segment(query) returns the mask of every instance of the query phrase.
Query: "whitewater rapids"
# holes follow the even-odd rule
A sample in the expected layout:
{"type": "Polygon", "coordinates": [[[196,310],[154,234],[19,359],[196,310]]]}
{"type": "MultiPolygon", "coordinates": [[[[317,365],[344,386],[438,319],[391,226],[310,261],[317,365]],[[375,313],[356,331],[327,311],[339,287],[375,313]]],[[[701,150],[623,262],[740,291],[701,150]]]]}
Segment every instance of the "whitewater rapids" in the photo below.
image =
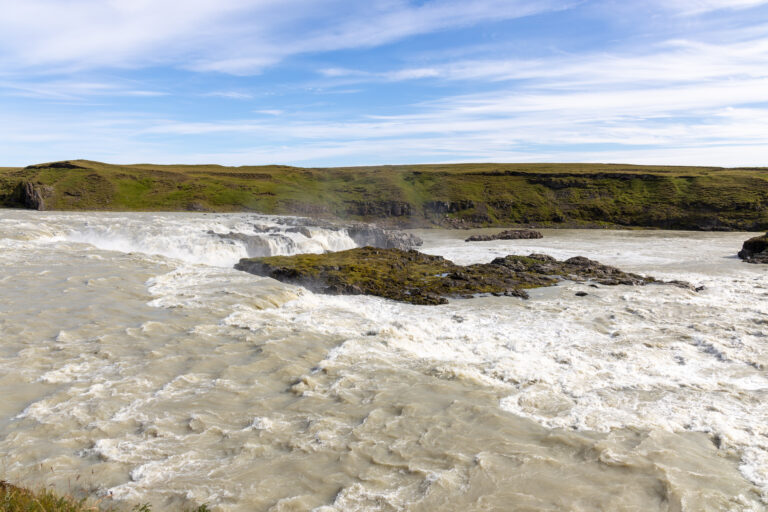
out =
{"type": "Polygon", "coordinates": [[[559,258],[582,255],[625,270],[704,286],[700,293],[670,286],[608,287],[571,283],[533,291],[528,301],[508,297],[455,300],[444,306],[413,306],[365,296],[325,296],[231,269],[241,257],[348,249],[356,245],[344,231],[310,227],[309,234],[288,229],[302,220],[254,215],[71,213],[0,210],[0,479],[35,487],[51,485],[62,491],[79,489],[131,503],[151,503],[158,512],[203,503],[220,511],[556,511],[763,511],[768,509],[768,275],[766,266],[744,264],[734,256],[749,234],[652,231],[544,230],[544,239],[463,243],[470,232],[420,231],[425,252],[442,255],[460,264],[487,262],[497,256],[543,252],[559,258]],[[238,233],[261,238],[255,246],[215,234],[238,233]]]}

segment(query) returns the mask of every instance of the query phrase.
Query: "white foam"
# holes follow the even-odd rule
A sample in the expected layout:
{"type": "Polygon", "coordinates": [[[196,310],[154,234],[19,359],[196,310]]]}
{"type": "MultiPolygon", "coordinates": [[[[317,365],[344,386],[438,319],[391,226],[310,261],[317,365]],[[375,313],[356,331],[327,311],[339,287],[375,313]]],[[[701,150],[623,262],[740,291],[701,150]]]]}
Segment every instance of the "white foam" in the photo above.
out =
{"type": "Polygon", "coordinates": [[[53,384],[63,383],[67,383],[79,380],[88,375],[90,365],[85,362],[67,364],[58,369],[47,372],[38,379],[41,382],[53,384]]]}
{"type": "Polygon", "coordinates": [[[52,244],[69,243],[86,244],[99,250],[160,256],[189,263],[231,268],[240,258],[303,253],[318,253],[354,248],[356,244],[343,229],[308,228],[311,238],[295,231],[277,217],[249,214],[219,215],[184,214],[124,214],[106,213],[96,217],[90,214],[40,213],[42,223],[23,222],[10,226],[0,232],[4,245],[34,241],[52,244]],[[230,233],[251,237],[251,241],[225,237],[230,233]]]}
{"type": "MultiPolygon", "coordinates": [[[[740,453],[742,474],[768,494],[768,410],[760,405],[768,394],[768,347],[764,330],[768,316],[768,304],[757,296],[768,284],[768,277],[759,268],[721,257],[732,245],[728,238],[709,245],[684,238],[676,247],[673,236],[663,239],[663,257],[658,261],[645,255],[654,251],[646,236],[625,240],[601,255],[599,246],[609,247],[604,239],[585,244],[587,256],[602,260],[621,260],[624,254],[634,270],[657,275],[653,268],[662,258],[665,277],[688,280],[707,287],[701,294],[670,286],[590,288],[580,284],[569,284],[535,294],[530,301],[508,298],[474,299],[437,307],[411,306],[369,297],[327,297],[308,295],[283,305],[279,313],[295,327],[348,340],[329,353],[323,365],[341,366],[362,360],[403,360],[410,366],[417,363],[433,375],[464,379],[507,391],[499,406],[508,411],[534,420],[547,427],[607,432],[615,428],[660,429],[673,432],[695,431],[709,433],[722,449],[740,453]],[[574,297],[576,290],[589,292],[587,298],[574,297]]],[[[226,318],[228,324],[261,329],[268,322],[267,313],[245,307],[226,318]]],[[[465,261],[487,261],[493,254],[472,248],[465,261]]],[[[517,253],[550,251],[532,244],[517,253]]]]}
{"type": "MultiPolygon", "coordinates": [[[[284,225],[258,216],[91,214],[45,213],[18,225],[1,218],[0,259],[22,265],[45,245],[84,262],[83,254],[111,260],[110,251],[141,254],[142,269],[157,269],[147,283],[150,298],[136,294],[155,308],[180,309],[184,318],[206,317],[184,334],[216,340],[219,328],[246,332],[264,344],[286,342],[303,337],[338,340],[338,346],[321,355],[317,367],[351,373],[360,364],[399,366],[498,390],[503,397],[499,407],[548,427],[606,432],[618,428],[707,432],[726,453],[739,455],[742,474],[768,493],[768,383],[767,304],[768,278],[764,268],[742,264],[730,257],[748,234],[550,233],[544,240],[475,244],[424,233],[426,249],[463,263],[482,262],[509,253],[545,252],[560,257],[583,255],[630,270],[690,281],[707,287],[702,293],[663,286],[596,288],[573,284],[532,292],[532,299],[482,298],[435,307],[410,306],[372,297],[325,297],[230,269],[232,263],[249,253],[245,244],[208,234],[232,232],[265,237],[271,253],[299,250],[313,252],[347,247],[351,242],[343,232],[311,228],[313,237],[285,231],[284,225]],[[282,237],[257,232],[253,221],[277,228],[282,237]],[[588,291],[587,297],[575,298],[574,291],[588,291]]],[[[199,481],[222,463],[214,449],[218,433],[200,411],[190,411],[195,436],[211,436],[210,452],[188,451],[185,436],[173,430],[175,420],[153,410],[160,404],[186,400],[194,408],[195,400],[222,388],[237,393],[260,382],[254,379],[235,383],[184,368],[166,382],[152,382],[140,365],[153,358],[172,358],[168,351],[143,351],[125,372],[82,347],[82,357],[54,357],[49,350],[75,350],[85,339],[70,329],[53,332],[54,347],[35,342],[20,346],[9,361],[44,361],[35,367],[8,368],[32,382],[60,385],[66,392],[40,395],[17,417],[53,426],[64,423],[110,433],[95,442],[93,454],[130,467],[133,481],[112,489],[115,495],[140,499],[150,488],[162,488],[169,479],[199,481]],[[109,402],[114,408],[100,416],[100,405],[109,402]],[[138,426],[157,436],[142,435],[138,426]]],[[[337,495],[336,510],[363,508],[374,502],[405,508],[417,491],[392,487],[373,489],[361,484],[347,486],[337,495]]],[[[290,429],[274,411],[248,410],[229,428],[259,436],[290,429]]],[[[127,336],[163,337],[175,332],[173,326],[134,317],[119,331],[127,336]]],[[[308,451],[331,445],[336,427],[330,420],[317,429],[317,439],[295,441],[296,449],[308,451]]],[[[424,474],[427,484],[451,478],[451,474],[424,474]]],[[[328,391],[307,379],[306,390],[318,396],[328,391]]]]}

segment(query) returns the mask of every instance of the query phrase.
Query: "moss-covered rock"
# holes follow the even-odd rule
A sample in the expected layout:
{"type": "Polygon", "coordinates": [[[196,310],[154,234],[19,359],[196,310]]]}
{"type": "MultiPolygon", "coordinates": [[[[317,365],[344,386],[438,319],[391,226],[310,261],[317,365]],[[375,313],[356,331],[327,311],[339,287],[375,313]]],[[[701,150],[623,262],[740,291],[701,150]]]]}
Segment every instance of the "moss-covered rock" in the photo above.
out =
{"type": "Polygon", "coordinates": [[[739,257],[750,263],[768,263],[768,232],[766,235],[755,237],[744,242],[742,249],[738,254],[739,257]]]}
{"type": "Polygon", "coordinates": [[[323,254],[308,254],[242,259],[234,268],[247,272],[306,287],[316,292],[332,294],[367,294],[415,304],[430,305],[447,303],[447,298],[468,298],[480,294],[506,295],[527,298],[526,289],[553,285],[562,280],[591,281],[606,285],[641,285],[657,281],[651,278],[625,272],[583,257],[575,257],[561,262],[547,255],[512,256],[497,258],[490,263],[461,266],[439,256],[427,255],[414,250],[382,249],[364,247],[345,251],[323,254]]]}

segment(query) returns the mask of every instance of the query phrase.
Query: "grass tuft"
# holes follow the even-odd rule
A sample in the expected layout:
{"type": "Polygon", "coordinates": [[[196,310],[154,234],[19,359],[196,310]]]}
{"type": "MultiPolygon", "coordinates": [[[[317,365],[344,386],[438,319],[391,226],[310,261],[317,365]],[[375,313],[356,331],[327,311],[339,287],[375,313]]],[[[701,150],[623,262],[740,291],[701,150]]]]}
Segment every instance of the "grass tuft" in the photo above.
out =
{"type": "MultiPolygon", "coordinates": [[[[100,511],[119,512],[126,509],[118,507],[111,503],[107,504],[100,501],[87,498],[76,498],[70,495],[61,495],[53,491],[45,489],[35,491],[14,485],[0,479],[0,512],[96,512],[100,511]]],[[[150,504],[139,504],[130,509],[130,512],[153,512],[150,504]]],[[[211,512],[207,505],[203,504],[193,509],[185,509],[185,512],[211,512]]]]}
{"type": "Polygon", "coordinates": [[[89,504],[86,499],[77,499],[71,496],[62,496],[48,490],[33,491],[12,485],[4,481],[0,481],[0,511],[5,512],[75,512],[98,511],[99,507],[93,504],[89,504]]]}

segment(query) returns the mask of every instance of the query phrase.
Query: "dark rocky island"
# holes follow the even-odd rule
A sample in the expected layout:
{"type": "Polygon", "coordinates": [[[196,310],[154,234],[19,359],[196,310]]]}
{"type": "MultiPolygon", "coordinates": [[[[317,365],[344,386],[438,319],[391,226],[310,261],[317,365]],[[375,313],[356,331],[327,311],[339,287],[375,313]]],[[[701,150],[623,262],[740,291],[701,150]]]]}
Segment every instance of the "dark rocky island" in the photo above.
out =
{"type": "MultiPolygon", "coordinates": [[[[460,266],[442,257],[424,254],[414,250],[386,249],[365,247],[345,251],[323,254],[307,254],[243,259],[234,267],[239,270],[293,284],[300,285],[317,292],[331,294],[361,294],[374,295],[413,304],[434,305],[447,303],[447,298],[468,298],[481,294],[503,295],[527,298],[526,289],[553,285],[563,280],[588,281],[605,285],[642,285],[658,282],[653,278],[625,272],[583,257],[574,257],[564,261],[559,261],[547,255],[509,256],[494,259],[491,263],[460,266]]],[[[688,287],[686,283],[671,283],[688,287]]]]}
{"type": "Polygon", "coordinates": [[[742,249],[737,255],[748,263],[759,263],[768,264],[768,232],[764,235],[752,238],[744,242],[742,249]]]}
{"type": "Polygon", "coordinates": [[[500,240],[534,239],[540,239],[544,236],[538,231],[527,229],[511,229],[509,230],[505,230],[494,234],[480,235],[474,235],[467,238],[465,242],[489,241],[500,240]]]}

